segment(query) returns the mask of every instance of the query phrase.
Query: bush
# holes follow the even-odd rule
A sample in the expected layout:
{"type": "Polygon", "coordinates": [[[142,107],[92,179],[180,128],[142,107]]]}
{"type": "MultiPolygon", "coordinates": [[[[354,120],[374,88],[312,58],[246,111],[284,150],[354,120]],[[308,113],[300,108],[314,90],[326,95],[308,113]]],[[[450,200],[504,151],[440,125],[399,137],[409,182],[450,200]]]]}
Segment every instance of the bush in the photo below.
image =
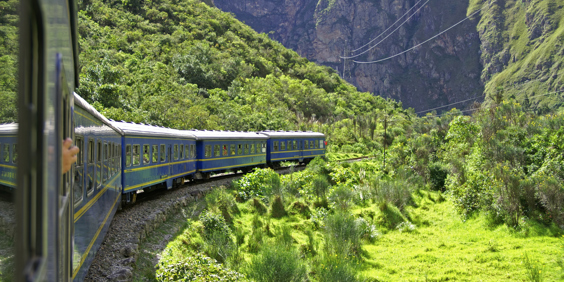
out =
{"type": "Polygon", "coordinates": [[[160,260],[156,267],[156,279],[161,282],[176,281],[245,281],[247,280],[244,275],[223,267],[213,259],[202,254],[196,253],[195,255],[183,258],[177,261],[176,258],[172,258],[167,256],[160,260]]]}
{"type": "Polygon", "coordinates": [[[200,215],[199,219],[204,226],[204,237],[209,236],[217,232],[222,233],[229,235],[231,234],[231,231],[225,220],[222,216],[207,210],[200,215]]]}
{"type": "Polygon", "coordinates": [[[270,245],[264,247],[257,255],[252,258],[247,268],[248,276],[258,282],[284,282],[305,281],[307,278],[306,268],[301,259],[298,252],[294,249],[283,245],[270,245]]]}
{"type": "Polygon", "coordinates": [[[336,254],[332,255],[330,254],[325,254],[321,256],[315,264],[315,271],[318,281],[329,282],[353,282],[359,280],[355,277],[355,273],[357,273],[356,265],[353,259],[349,257],[343,256],[336,254]]]}
{"type": "Polygon", "coordinates": [[[273,170],[269,168],[265,169],[260,169],[256,168],[252,173],[248,173],[239,179],[234,182],[234,187],[236,187],[238,191],[238,195],[242,200],[247,200],[253,197],[258,197],[260,198],[267,197],[275,193],[279,194],[281,190],[280,178],[278,174],[273,170]]]}
{"type": "Polygon", "coordinates": [[[381,235],[379,231],[377,229],[375,225],[368,223],[365,219],[361,217],[362,218],[358,218],[355,222],[360,232],[360,237],[367,240],[367,241],[372,242],[376,241],[381,235]]]}
{"type": "Polygon", "coordinates": [[[203,249],[206,254],[211,257],[222,263],[226,262],[232,255],[235,252],[237,247],[234,243],[230,235],[217,230],[216,230],[204,237],[205,244],[203,249]]]}
{"type": "Polygon", "coordinates": [[[278,195],[277,194],[274,198],[274,199],[271,206],[271,217],[276,218],[280,218],[287,215],[283,205],[282,198],[278,195]]]}
{"type": "Polygon", "coordinates": [[[326,197],[327,191],[330,185],[325,175],[317,175],[313,180],[313,184],[312,182],[313,187],[313,191],[316,196],[318,200],[324,199],[326,197]]]}
{"type": "Polygon", "coordinates": [[[431,163],[428,168],[429,170],[429,180],[431,183],[431,189],[433,190],[440,191],[444,191],[446,178],[447,178],[448,172],[444,165],[440,164],[442,163],[434,162],[436,163],[431,163]]]}
{"type": "Polygon", "coordinates": [[[374,194],[376,198],[376,201],[381,203],[383,202],[388,203],[399,208],[401,212],[408,204],[412,203],[412,190],[409,184],[402,180],[399,179],[395,180],[378,181],[378,184],[375,185],[376,187],[374,194]]]}
{"type": "Polygon", "coordinates": [[[208,209],[217,209],[221,210],[223,209],[230,213],[237,214],[240,212],[236,204],[235,197],[223,186],[213,189],[208,193],[206,195],[205,199],[208,209]]]}
{"type": "Polygon", "coordinates": [[[263,214],[267,211],[267,209],[263,202],[256,198],[253,198],[252,205],[257,213],[262,215],[263,214]]]}
{"type": "Polygon", "coordinates": [[[347,210],[350,206],[352,203],[355,196],[355,192],[350,188],[344,185],[338,185],[337,187],[332,190],[329,197],[329,201],[335,206],[341,210],[347,210]]]}
{"type": "Polygon", "coordinates": [[[353,216],[344,212],[336,212],[335,214],[327,216],[325,223],[324,233],[325,237],[325,253],[347,257],[360,257],[361,251],[361,231],[353,216]]]}

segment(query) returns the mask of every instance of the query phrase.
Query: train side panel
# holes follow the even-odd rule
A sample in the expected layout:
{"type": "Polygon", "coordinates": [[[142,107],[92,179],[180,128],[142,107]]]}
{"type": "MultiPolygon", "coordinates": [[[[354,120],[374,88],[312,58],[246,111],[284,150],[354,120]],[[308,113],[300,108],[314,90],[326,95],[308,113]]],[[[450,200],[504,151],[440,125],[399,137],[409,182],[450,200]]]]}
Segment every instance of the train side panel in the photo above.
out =
{"type": "Polygon", "coordinates": [[[120,165],[121,134],[105,123],[97,116],[77,105],[74,112],[75,128],[75,144],[81,149],[74,171],[73,201],[74,207],[74,242],[72,262],[73,267],[72,272],[73,279],[79,281],[83,280],[94,257],[102,242],[120,202],[122,186],[120,165]]]}
{"type": "Polygon", "coordinates": [[[262,166],[266,164],[266,144],[265,140],[251,140],[245,139],[241,140],[233,139],[228,140],[198,140],[197,144],[198,158],[198,170],[200,173],[221,172],[229,170],[234,171],[241,169],[249,169],[258,166],[262,166]]]}
{"type": "Polygon", "coordinates": [[[16,184],[16,176],[17,154],[17,124],[11,123],[7,124],[0,125],[0,189],[10,191],[15,188],[16,184]]]}

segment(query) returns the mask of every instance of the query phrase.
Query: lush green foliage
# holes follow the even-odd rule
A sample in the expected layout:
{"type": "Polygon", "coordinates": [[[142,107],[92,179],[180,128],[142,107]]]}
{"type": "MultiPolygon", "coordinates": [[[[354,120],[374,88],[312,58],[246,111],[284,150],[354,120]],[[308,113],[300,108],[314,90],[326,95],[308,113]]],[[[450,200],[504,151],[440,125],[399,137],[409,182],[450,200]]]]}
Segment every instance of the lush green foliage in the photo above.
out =
{"type": "Polygon", "coordinates": [[[245,276],[236,272],[225,268],[215,260],[197,253],[192,256],[175,259],[170,256],[166,256],[160,260],[157,269],[156,281],[237,281],[241,281],[245,280],[245,276]]]}
{"type": "Polygon", "coordinates": [[[246,174],[238,180],[234,182],[234,186],[238,189],[238,197],[244,200],[249,199],[253,197],[257,197],[261,198],[270,196],[276,191],[280,189],[280,179],[278,174],[271,169],[255,169],[253,172],[246,174]]]}
{"type": "MultiPolygon", "coordinates": [[[[335,136],[335,144],[354,144],[347,129],[352,124],[356,125],[354,131],[362,133],[362,138],[374,140],[378,115],[404,112],[399,104],[358,91],[339,77],[333,69],[316,65],[262,34],[258,34],[228,14],[194,0],[176,2],[170,0],[111,2],[100,0],[81,0],[79,4],[80,61],[82,66],[80,87],[77,92],[109,118],[160,125],[182,129],[262,130],[267,129],[303,130],[308,129],[330,133],[336,131],[321,123],[335,124],[340,129],[335,136]]],[[[367,151],[362,145],[358,151],[367,151]]]]}
{"type": "Polygon", "coordinates": [[[17,90],[18,49],[19,30],[18,32],[19,18],[18,13],[19,1],[14,0],[0,2],[0,67],[0,93],[0,123],[15,122],[17,119],[17,112],[16,108],[17,96],[16,94],[17,90]]]}

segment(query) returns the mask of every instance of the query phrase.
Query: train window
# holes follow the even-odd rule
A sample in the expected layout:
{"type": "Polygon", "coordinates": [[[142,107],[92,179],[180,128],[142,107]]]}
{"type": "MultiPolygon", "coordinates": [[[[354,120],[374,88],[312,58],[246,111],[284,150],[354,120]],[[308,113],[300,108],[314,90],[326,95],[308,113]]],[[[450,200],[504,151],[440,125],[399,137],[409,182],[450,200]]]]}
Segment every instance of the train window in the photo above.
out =
{"type": "Polygon", "coordinates": [[[294,150],[298,150],[299,148],[298,149],[298,144],[296,140],[294,140],[293,143],[293,148],[294,150]]]}
{"type": "Polygon", "coordinates": [[[238,144],[237,146],[238,150],[237,148],[237,153],[238,155],[242,155],[243,154],[242,145],[243,144],[238,144]]]}
{"type": "Polygon", "coordinates": [[[310,141],[310,145],[309,148],[314,149],[314,141],[310,141]]]}
{"type": "Polygon", "coordinates": [[[104,153],[103,160],[106,161],[108,160],[109,156],[108,144],[106,142],[104,145],[104,153]]]}
{"type": "Polygon", "coordinates": [[[207,158],[211,157],[211,145],[205,145],[205,158],[207,158]]]}
{"type": "Polygon", "coordinates": [[[281,141],[280,144],[280,150],[286,150],[286,145],[285,141],[281,141]]]}
{"type": "Polygon", "coordinates": [[[4,147],[3,159],[5,163],[8,163],[10,159],[10,153],[9,144],[5,144],[4,147]]]}
{"type": "Polygon", "coordinates": [[[236,153],[235,144],[231,144],[230,147],[231,156],[232,155],[236,155],[236,153]]]}
{"type": "Polygon", "coordinates": [[[1,163],[3,159],[2,156],[2,147],[3,149],[1,142],[0,144],[0,161],[1,163]]]}
{"type": "Polygon", "coordinates": [[[184,159],[184,144],[181,144],[180,147],[179,154],[180,154],[179,158],[182,159],[184,159]]]}
{"type": "Polygon", "coordinates": [[[304,140],[304,149],[308,149],[309,148],[308,145],[308,141],[306,140],[304,140]]]}
{"type": "Polygon", "coordinates": [[[157,163],[158,161],[158,145],[152,145],[152,163],[157,163]]]}
{"type": "Polygon", "coordinates": [[[262,152],[265,153],[266,153],[266,142],[262,142],[262,152]]]}
{"type": "Polygon", "coordinates": [[[150,157],[151,159],[150,150],[150,146],[148,144],[144,144],[146,145],[143,145],[143,164],[145,165],[150,163],[150,157]]]}
{"type": "Polygon", "coordinates": [[[140,145],[133,145],[133,154],[132,152],[133,160],[133,165],[136,166],[140,165],[140,145]]]}
{"type": "Polygon", "coordinates": [[[131,145],[126,145],[126,167],[130,167],[131,165],[131,145]]]}
{"type": "Polygon", "coordinates": [[[97,154],[96,154],[97,156],[96,161],[99,162],[102,160],[102,145],[100,141],[98,141],[97,146],[98,144],[97,149],[97,154]]]}
{"type": "Polygon", "coordinates": [[[315,146],[315,148],[319,148],[319,142],[315,142],[314,140],[315,146]]]}
{"type": "Polygon", "coordinates": [[[179,157],[178,150],[178,145],[176,144],[174,144],[173,148],[173,152],[174,160],[178,160],[178,155],[179,157]]]}
{"type": "Polygon", "coordinates": [[[278,151],[278,149],[279,141],[273,141],[273,151],[278,151]]]}
{"type": "Polygon", "coordinates": [[[214,145],[214,155],[215,157],[219,157],[221,153],[220,146],[221,145],[214,145]]]}
{"type": "Polygon", "coordinates": [[[227,145],[223,145],[223,156],[228,156],[228,152],[227,145]]]}
{"type": "Polygon", "coordinates": [[[319,140],[320,148],[324,148],[324,144],[323,140],[319,140]]]}
{"type": "Polygon", "coordinates": [[[244,154],[247,154],[245,155],[249,154],[249,144],[245,144],[244,147],[245,145],[244,154]]]}
{"type": "Polygon", "coordinates": [[[12,161],[14,164],[17,163],[17,144],[13,144],[12,157],[12,161]]]}
{"type": "Polygon", "coordinates": [[[197,158],[196,157],[195,145],[193,144],[191,144],[190,147],[190,154],[193,159],[197,158]]]}
{"type": "Polygon", "coordinates": [[[254,154],[255,152],[255,145],[253,142],[250,146],[250,154],[254,154]]]}
{"type": "Polygon", "coordinates": [[[165,162],[166,158],[166,153],[165,146],[166,145],[162,144],[160,146],[160,162],[165,162]]]}
{"type": "Polygon", "coordinates": [[[83,163],[83,146],[82,139],[81,137],[77,137],[76,140],[76,145],[79,149],[80,150],[78,154],[77,155],[77,160],[76,164],[77,166],[81,166],[83,163]]]}
{"type": "Polygon", "coordinates": [[[89,140],[88,145],[88,158],[87,162],[90,164],[94,162],[94,149],[93,140],[89,140]]]}

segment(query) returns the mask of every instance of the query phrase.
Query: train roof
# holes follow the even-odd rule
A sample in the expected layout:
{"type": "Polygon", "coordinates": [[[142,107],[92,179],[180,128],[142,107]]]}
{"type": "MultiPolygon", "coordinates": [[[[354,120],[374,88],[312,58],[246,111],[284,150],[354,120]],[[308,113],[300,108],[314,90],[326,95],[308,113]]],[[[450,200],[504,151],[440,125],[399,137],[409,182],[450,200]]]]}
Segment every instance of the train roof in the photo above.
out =
{"type": "Polygon", "coordinates": [[[196,136],[197,140],[227,140],[225,139],[234,140],[264,140],[269,138],[264,135],[257,132],[249,132],[227,131],[218,131],[212,130],[214,131],[202,130],[190,130],[186,132],[190,132],[196,136]]]}
{"type": "Polygon", "coordinates": [[[302,131],[261,131],[260,133],[270,137],[271,138],[306,138],[310,137],[315,138],[321,138],[325,137],[325,135],[321,133],[317,132],[307,131],[306,132],[302,131]]]}
{"type": "Polygon", "coordinates": [[[13,134],[17,134],[18,127],[18,123],[8,123],[4,124],[0,124],[0,135],[6,135],[13,134]]]}
{"type": "Polygon", "coordinates": [[[111,123],[116,127],[120,128],[125,134],[125,135],[144,136],[160,137],[175,138],[196,139],[196,136],[186,131],[157,126],[142,124],[138,124],[131,122],[120,121],[120,122],[111,120],[111,123]]]}
{"type": "Polygon", "coordinates": [[[121,135],[123,135],[124,134],[122,130],[112,125],[110,121],[87,102],[81,97],[76,93],[74,93],[74,105],[82,108],[86,111],[91,114],[97,119],[101,121],[108,126],[116,131],[121,135]]]}

